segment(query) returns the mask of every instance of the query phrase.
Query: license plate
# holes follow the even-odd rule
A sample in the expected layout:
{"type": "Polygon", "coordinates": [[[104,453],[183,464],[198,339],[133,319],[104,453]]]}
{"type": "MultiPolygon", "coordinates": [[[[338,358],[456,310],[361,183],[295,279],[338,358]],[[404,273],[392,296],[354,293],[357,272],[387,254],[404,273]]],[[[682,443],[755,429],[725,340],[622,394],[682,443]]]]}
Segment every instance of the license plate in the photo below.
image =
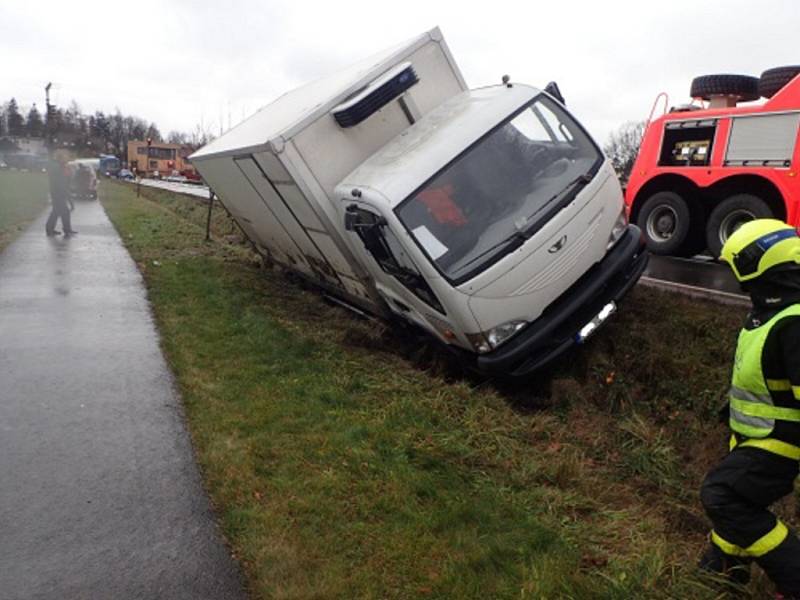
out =
{"type": "Polygon", "coordinates": [[[613,314],[616,312],[616,304],[612,301],[605,305],[596,316],[583,326],[578,332],[575,337],[575,341],[580,344],[584,342],[588,338],[613,314]]]}

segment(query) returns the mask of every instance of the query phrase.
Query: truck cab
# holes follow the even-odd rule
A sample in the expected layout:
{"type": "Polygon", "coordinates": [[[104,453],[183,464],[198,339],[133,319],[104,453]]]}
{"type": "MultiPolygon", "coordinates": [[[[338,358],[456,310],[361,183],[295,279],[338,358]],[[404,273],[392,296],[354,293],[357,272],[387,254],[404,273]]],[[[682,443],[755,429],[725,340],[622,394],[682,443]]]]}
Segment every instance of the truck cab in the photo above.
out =
{"type": "Polygon", "coordinates": [[[413,323],[474,360],[479,369],[521,375],[538,368],[581,339],[581,331],[595,319],[604,320],[644,269],[646,258],[638,229],[627,222],[619,184],[606,158],[583,129],[555,99],[531,86],[510,84],[463,92],[434,109],[350,173],[334,190],[352,252],[366,266],[387,306],[397,317],[413,323]]]}

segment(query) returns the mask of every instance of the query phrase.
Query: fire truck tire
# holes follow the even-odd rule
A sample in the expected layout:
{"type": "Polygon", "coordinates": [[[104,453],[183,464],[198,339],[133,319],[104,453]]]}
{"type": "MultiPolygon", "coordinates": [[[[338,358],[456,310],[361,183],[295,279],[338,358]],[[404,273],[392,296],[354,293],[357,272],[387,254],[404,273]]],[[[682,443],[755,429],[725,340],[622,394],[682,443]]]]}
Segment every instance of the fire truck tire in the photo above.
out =
{"type": "Polygon", "coordinates": [[[742,102],[756,100],[760,97],[759,90],[759,79],[751,76],[732,74],[714,74],[710,75],[699,76],[693,79],[690,92],[691,98],[700,98],[707,100],[716,95],[725,95],[738,96],[742,102]]]}
{"type": "Polygon", "coordinates": [[[746,193],[731,196],[720,202],[712,211],[708,219],[706,229],[706,238],[708,250],[715,259],[719,257],[723,246],[729,235],[745,222],[759,218],[770,218],[774,216],[768,205],[760,197],[746,193]]]}
{"type": "Polygon", "coordinates": [[[800,64],[793,66],[785,66],[768,69],[763,72],[759,80],[759,91],[760,95],[766,98],[770,98],[773,96],[796,76],[800,73],[800,64]]]}
{"type": "Polygon", "coordinates": [[[690,236],[691,230],[691,212],[685,199],[677,193],[670,191],[661,191],[654,194],[645,200],[638,214],[637,224],[644,234],[649,252],[660,255],[675,255],[681,253],[690,236]]]}

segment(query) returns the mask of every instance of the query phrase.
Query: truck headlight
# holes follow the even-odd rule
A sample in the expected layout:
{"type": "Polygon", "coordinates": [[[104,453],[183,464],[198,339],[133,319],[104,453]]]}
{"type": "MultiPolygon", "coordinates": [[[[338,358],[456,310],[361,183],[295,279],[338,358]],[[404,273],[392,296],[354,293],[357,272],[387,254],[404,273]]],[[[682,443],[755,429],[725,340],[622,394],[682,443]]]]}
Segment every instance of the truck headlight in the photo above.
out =
{"type": "Polygon", "coordinates": [[[502,324],[490,329],[485,332],[466,335],[476,352],[483,354],[492,351],[512,337],[518,332],[525,327],[528,323],[522,320],[514,320],[502,324]]]}
{"type": "Polygon", "coordinates": [[[624,206],[616,221],[611,231],[607,245],[607,250],[614,246],[618,240],[622,237],[626,230],[628,225],[628,220],[624,206]]]}

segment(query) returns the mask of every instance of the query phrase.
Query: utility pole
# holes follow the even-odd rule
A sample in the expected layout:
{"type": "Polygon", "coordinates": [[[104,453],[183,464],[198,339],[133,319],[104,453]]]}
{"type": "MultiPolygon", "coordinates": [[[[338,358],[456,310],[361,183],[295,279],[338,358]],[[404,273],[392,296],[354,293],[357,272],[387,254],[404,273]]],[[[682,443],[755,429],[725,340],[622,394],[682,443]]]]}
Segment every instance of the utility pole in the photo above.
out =
{"type": "Polygon", "coordinates": [[[213,190],[209,189],[209,194],[208,209],[206,229],[206,234],[205,241],[211,241],[211,236],[210,232],[213,207],[215,196],[213,190]]]}
{"type": "Polygon", "coordinates": [[[45,146],[48,148],[52,148],[51,116],[50,91],[52,84],[53,83],[49,82],[45,87],[46,99],[45,133],[45,146]]]}

